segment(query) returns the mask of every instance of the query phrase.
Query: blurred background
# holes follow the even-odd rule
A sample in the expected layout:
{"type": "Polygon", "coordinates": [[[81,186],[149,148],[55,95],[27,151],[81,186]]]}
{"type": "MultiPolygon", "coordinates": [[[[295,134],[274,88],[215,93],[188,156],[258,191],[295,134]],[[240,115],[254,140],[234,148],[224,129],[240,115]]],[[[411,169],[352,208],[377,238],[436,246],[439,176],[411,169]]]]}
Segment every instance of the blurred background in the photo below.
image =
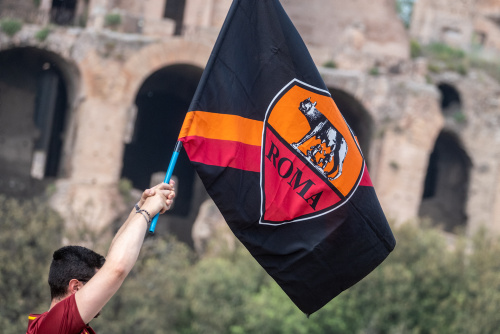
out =
{"type": "MultiPolygon", "coordinates": [[[[500,99],[500,0],[281,0],[282,5],[301,34],[335,102],[360,141],[377,194],[399,242],[394,252],[380,268],[307,319],[237,242],[182,152],[174,172],[178,193],[174,208],[160,219],[156,236],[147,238],[141,258],[123,287],[92,326],[99,332],[116,333],[497,333],[500,326],[500,264],[498,260],[500,224],[500,99]]],[[[80,244],[105,253],[112,236],[144,189],[162,181],[185,114],[230,5],[231,0],[0,0],[0,257],[0,327],[5,334],[26,331],[28,314],[46,311],[51,301],[46,280],[52,252],[63,244],[80,244]]]]}

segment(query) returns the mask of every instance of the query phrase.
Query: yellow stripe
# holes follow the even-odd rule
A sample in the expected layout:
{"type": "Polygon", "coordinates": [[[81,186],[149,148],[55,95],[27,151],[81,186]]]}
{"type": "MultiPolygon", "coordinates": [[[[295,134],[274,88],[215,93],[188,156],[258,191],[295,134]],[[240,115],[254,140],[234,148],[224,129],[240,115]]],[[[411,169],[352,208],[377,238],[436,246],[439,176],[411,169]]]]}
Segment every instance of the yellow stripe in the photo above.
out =
{"type": "Polygon", "coordinates": [[[34,320],[38,317],[31,316],[27,317],[30,319],[28,320],[34,320]]]}
{"type": "Polygon", "coordinates": [[[191,111],[186,116],[179,137],[180,138],[191,136],[198,136],[206,138],[232,141],[236,141],[251,145],[260,146],[263,126],[263,122],[250,119],[234,115],[220,114],[201,111],[191,111]]]}

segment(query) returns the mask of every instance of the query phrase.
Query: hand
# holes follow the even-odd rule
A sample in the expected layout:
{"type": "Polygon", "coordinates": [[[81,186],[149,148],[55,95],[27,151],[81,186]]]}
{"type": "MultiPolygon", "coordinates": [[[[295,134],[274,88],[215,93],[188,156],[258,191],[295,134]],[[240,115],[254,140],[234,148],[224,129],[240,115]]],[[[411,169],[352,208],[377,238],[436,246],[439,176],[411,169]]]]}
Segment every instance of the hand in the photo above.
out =
{"type": "Polygon", "coordinates": [[[163,213],[170,209],[173,202],[175,196],[175,192],[174,188],[175,182],[171,179],[170,184],[162,183],[150,189],[147,189],[143,194],[139,203],[140,208],[147,210],[152,217],[158,213],[163,213]]]}
{"type": "MultiPolygon", "coordinates": [[[[154,196],[156,192],[155,189],[157,187],[165,183],[162,183],[150,189],[146,189],[143,193],[137,205],[141,208],[148,197],[150,197],[154,196]]],[[[171,180],[170,183],[170,184],[172,187],[173,188],[175,184],[175,181],[171,180]]]]}
{"type": "Polygon", "coordinates": [[[155,192],[156,191],[152,188],[150,189],[146,189],[143,193],[140,199],[137,204],[140,207],[142,207],[147,198],[150,197],[154,196],[155,192]]]}

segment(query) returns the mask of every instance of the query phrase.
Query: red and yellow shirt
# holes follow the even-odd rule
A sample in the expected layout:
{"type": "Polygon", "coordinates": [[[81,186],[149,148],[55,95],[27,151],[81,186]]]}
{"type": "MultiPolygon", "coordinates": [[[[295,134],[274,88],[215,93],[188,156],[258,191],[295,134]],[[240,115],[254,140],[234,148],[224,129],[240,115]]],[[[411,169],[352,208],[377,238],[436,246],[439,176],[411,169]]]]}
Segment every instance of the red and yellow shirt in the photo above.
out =
{"type": "Polygon", "coordinates": [[[96,334],[92,328],[84,323],[78,310],[75,299],[75,294],[57,303],[50,311],[40,314],[30,314],[29,319],[28,328],[26,334],[96,334]]]}

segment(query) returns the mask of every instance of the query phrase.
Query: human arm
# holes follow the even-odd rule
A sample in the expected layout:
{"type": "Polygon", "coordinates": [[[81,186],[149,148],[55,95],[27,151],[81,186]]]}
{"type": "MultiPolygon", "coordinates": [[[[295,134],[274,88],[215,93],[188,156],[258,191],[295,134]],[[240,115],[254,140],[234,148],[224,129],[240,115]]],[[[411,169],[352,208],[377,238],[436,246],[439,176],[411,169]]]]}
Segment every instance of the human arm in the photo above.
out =
{"type": "MultiPolygon", "coordinates": [[[[156,192],[156,188],[165,183],[163,183],[159,185],[150,189],[146,189],[143,193],[140,199],[137,203],[138,208],[142,208],[145,202],[149,197],[154,196],[156,192]]],[[[110,248],[112,247],[114,240],[116,240],[126,225],[126,222],[133,218],[133,217],[137,214],[135,206],[131,211],[126,221],[120,228],[117,232],[110,246],[110,248]]],[[[175,181],[171,180],[169,184],[172,188],[173,190],[175,183],[175,181]]],[[[159,213],[164,213],[164,211],[163,211],[159,213]]]]}
{"type": "MultiPolygon", "coordinates": [[[[85,323],[90,322],[94,317],[117,291],[134,265],[140,252],[148,225],[143,215],[134,211],[129,216],[115,236],[109,249],[105,264],[103,266],[88,283],[78,289],[75,295],[75,299],[80,315],[85,323]]],[[[152,217],[158,213],[163,213],[170,208],[175,194],[173,188],[173,184],[165,184],[163,183],[153,188],[154,192],[154,196],[147,197],[141,207],[149,213],[152,217]]]]}

